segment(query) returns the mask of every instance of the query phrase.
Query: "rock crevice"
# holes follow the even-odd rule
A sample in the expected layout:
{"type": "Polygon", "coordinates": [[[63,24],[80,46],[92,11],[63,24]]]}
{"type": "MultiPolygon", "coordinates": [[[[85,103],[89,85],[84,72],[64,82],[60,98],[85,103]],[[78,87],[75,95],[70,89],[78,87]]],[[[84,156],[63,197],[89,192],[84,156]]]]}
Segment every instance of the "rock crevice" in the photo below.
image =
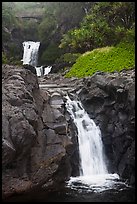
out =
{"type": "Polygon", "coordinates": [[[59,75],[50,74],[41,78],[37,78],[35,72],[23,67],[3,65],[2,70],[2,157],[3,171],[2,179],[3,197],[5,198],[12,195],[22,193],[43,189],[47,192],[51,190],[59,189],[64,182],[71,176],[75,176],[79,174],[78,165],[79,167],[79,160],[77,134],[77,130],[65,107],[65,94],[72,94],[80,99],[85,109],[89,115],[101,129],[103,143],[107,158],[107,165],[110,172],[117,172],[123,178],[127,179],[132,186],[135,182],[135,93],[135,71],[134,69],[111,73],[97,73],[91,77],[87,77],[82,79],[66,79],[59,75]]]}
{"type": "Polygon", "coordinates": [[[2,92],[3,96],[2,107],[2,112],[3,116],[2,121],[2,136],[3,142],[2,146],[3,176],[2,180],[3,184],[3,197],[5,198],[12,195],[25,192],[32,191],[37,188],[45,188],[45,191],[50,189],[54,186],[59,187],[64,181],[70,177],[71,173],[70,158],[71,154],[67,149],[72,146],[71,140],[68,136],[68,123],[64,115],[65,111],[64,101],[61,95],[57,91],[51,94],[45,90],[40,90],[36,75],[29,70],[23,67],[19,67],[4,65],[2,71],[3,71],[2,92]],[[61,169],[62,175],[60,173],[59,169],[61,169]]]}

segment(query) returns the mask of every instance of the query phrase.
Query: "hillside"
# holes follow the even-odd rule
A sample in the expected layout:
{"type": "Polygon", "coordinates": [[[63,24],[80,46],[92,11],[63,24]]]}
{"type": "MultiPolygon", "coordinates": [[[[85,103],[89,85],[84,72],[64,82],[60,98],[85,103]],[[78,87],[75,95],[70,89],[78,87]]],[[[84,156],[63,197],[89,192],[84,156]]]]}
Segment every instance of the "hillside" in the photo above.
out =
{"type": "Polygon", "coordinates": [[[123,69],[129,69],[134,67],[135,65],[135,45],[132,41],[132,43],[125,43],[123,42],[115,46],[109,46],[101,48],[93,49],[95,50],[91,51],[85,53],[77,59],[76,63],[74,64],[70,70],[65,76],[68,77],[80,77],[91,76],[98,71],[107,72],[121,71],[123,69]]]}

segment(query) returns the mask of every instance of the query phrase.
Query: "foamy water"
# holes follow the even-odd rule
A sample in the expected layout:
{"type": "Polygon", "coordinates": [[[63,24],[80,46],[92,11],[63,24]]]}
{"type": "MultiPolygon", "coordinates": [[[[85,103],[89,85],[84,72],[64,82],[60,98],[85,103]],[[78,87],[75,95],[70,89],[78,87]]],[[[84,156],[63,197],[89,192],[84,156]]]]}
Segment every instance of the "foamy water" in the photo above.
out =
{"type": "Polygon", "coordinates": [[[119,175],[115,173],[113,174],[101,174],[90,176],[84,176],[70,177],[70,179],[71,180],[67,181],[66,186],[72,189],[77,190],[85,190],[89,192],[102,192],[107,190],[116,189],[121,190],[128,187],[131,187],[127,185],[126,182],[121,181],[119,175]]]}
{"type": "Polygon", "coordinates": [[[80,101],[76,100],[71,100],[68,95],[66,98],[67,99],[66,106],[67,110],[72,118],[74,123],[76,126],[78,134],[79,151],[80,163],[79,169],[80,171],[80,176],[75,177],[71,177],[70,179],[67,183],[67,187],[69,187],[73,189],[85,189],[88,191],[101,192],[105,190],[119,188],[119,187],[123,188],[123,186],[127,187],[127,184],[121,181],[119,175],[116,173],[113,174],[109,173],[106,164],[106,157],[103,150],[103,144],[101,136],[101,132],[99,128],[89,116],[85,110],[84,109],[80,101]]]}

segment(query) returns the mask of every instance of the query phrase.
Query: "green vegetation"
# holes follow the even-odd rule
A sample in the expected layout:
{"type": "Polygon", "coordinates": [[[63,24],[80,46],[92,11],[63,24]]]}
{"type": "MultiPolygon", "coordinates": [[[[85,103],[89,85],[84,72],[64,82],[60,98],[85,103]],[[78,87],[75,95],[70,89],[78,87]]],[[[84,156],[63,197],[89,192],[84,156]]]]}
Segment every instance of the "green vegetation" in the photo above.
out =
{"type": "Polygon", "coordinates": [[[74,76],[82,77],[94,74],[97,71],[109,71],[120,70],[123,68],[129,68],[134,66],[134,53],[135,31],[135,2],[2,2],[2,62],[11,64],[20,63],[22,56],[22,42],[31,40],[34,41],[40,41],[41,44],[39,54],[39,65],[46,65],[59,64],[62,71],[67,65],[67,70],[73,67],[66,75],[67,77],[74,76]],[[24,16],[28,17],[34,14],[41,17],[36,19],[34,18],[15,18],[18,17],[24,16]]]}
{"type": "Polygon", "coordinates": [[[14,30],[20,29],[20,23],[16,18],[14,13],[13,6],[12,2],[2,2],[2,62],[5,63],[9,63],[7,64],[13,63],[14,65],[14,61],[19,60],[19,54],[18,56],[19,50],[17,44],[13,41],[12,34],[11,34],[13,31],[14,30]]]}
{"type": "Polygon", "coordinates": [[[62,56],[56,60],[57,64],[59,62],[60,63],[61,62],[65,62],[69,64],[74,64],[75,63],[77,58],[81,56],[81,54],[79,53],[65,53],[64,55],[60,55],[62,56]]]}
{"type": "Polygon", "coordinates": [[[6,55],[3,51],[2,53],[2,64],[7,64],[8,60],[6,55]]]}
{"type": "Polygon", "coordinates": [[[60,54],[61,50],[58,50],[58,47],[54,44],[50,44],[47,48],[42,54],[41,59],[41,63],[47,65],[52,65],[59,56],[60,58],[60,54]]]}
{"type": "Polygon", "coordinates": [[[82,22],[81,23],[79,28],[73,29],[68,31],[63,37],[61,41],[60,48],[65,48],[69,47],[72,53],[73,52],[79,52],[83,53],[86,51],[95,49],[95,48],[107,46],[114,45],[118,44],[127,34],[128,30],[134,29],[135,15],[135,3],[133,2],[98,2],[93,5],[93,6],[88,14],[84,17],[82,22]]]}
{"type": "Polygon", "coordinates": [[[2,35],[3,39],[2,44],[2,51],[8,56],[8,60],[11,57],[21,59],[22,51],[22,42],[31,40],[34,41],[40,41],[41,43],[39,55],[39,63],[42,64],[48,64],[46,63],[53,64],[63,54],[70,51],[62,49],[60,49],[59,46],[62,35],[68,31],[69,29],[76,28],[90,9],[93,2],[2,2],[2,35]],[[19,46],[14,49],[14,53],[11,53],[10,47],[15,41],[19,46]],[[32,16],[30,15],[41,16],[41,17],[37,19],[33,18],[27,19],[29,18],[19,18],[22,16],[32,16]]]}
{"type": "Polygon", "coordinates": [[[129,69],[134,67],[135,65],[135,44],[126,42],[127,43],[122,42],[121,43],[114,47],[115,46],[109,46],[101,48],[95,49],[93,51],[84,53],[83,55],[78,58],[76,62],[72,67],[70,71],[64,76],[69,77],[73,77],[71,76],[80,77],[90,76],[92,75],[98,71],[109,72],[117,71],[121,71],[123,69],[129,69]]]}
{"type": "Polygon", "coordinates": [[[83,18],[91,7],[93,3],[94,2],[48,2],[45,6],[45,13],[43,18],[38,27],[38,34],[41,44],[43,45],[41,49],[42,50],[39,56],[41,62],[46,64],[48,62],[49,64],[57,62],[55,61],[70,50],[66,49],[60,49],[59,45],[63,35],[71,29],[78,27],[83,18]],[[52,45],[52,48],[54,45],[55,49],[54,56],[51,56],[52,52],[50,55],[49,50],[49,49],[52,45]],[[48,55],[49,57],[48,61],[47,62],[48,55]]]}

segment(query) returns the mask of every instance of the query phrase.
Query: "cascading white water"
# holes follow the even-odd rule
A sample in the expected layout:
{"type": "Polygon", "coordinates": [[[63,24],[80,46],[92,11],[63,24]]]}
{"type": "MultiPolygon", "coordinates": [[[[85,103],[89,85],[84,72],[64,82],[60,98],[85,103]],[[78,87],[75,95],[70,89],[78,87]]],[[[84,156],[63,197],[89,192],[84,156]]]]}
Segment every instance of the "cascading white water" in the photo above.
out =
{"type": "Polygon", "coordinates": [[[44,68],[44,75],[45,75],[49,74],[52,68],[52,66],[48,66],[44,68]]]}
{"type": "Polygon", "coordinates": [[[70,113],[77,128],[78,132],[79,151],[80,157],[81,166],[80,169],[80,175],[87,176],[97,174],[104,174],[108,173],[105,163],[104,158],[103,150],[103,146],[101,138],[101,133],[99,127],[96,126],[94,122],[88,115],[85,111],[80,102],[81,101],[72,101],[67,95],[68,99],[66,104],[68,112],[70,113]]]}
{"type": "Polygon", "coordinates": [[[38,56],[38,52],[40,44],[40,42],[26,41],[28,42],[23,42],[24,51],[23,58],[22,60],[24,65],[32,65],[34,67],[38,66],[37,65],[38,56]]]}
{"type": "Polygon", "coordinates": [[[41,76],[43,71],[43,66],[39,66],[41,67],[35,67],[37,75],[37,76],[41,76]]]}
{"type": "Polygon", "coordinates": [[[66,96],[67,101],[66,103],[66,107],[77,128],[78,136],[79,149],[80,163],[80,176],[75,177],[71,177],[69,181],[68,182],[68,186],[72,188],[77,188],[77,184],[75,186],[75,183],[79,183],[86,185],[86,188],[91,189],[95,191],[101,191],[112,188],[113,189],[117,185],[121,184],[121,181],[119,181],[119,175],[115,173],[114,174],[108,173],[107,167],[106,166],[105,159],[103,151],[103,145],[101,137],[101,133],[99,127],[98,128],[92,119],[90,119],[90,118],[84,109],[80,101],[70,99],[69,96],[66,96]]]}
{"type": "Polygon", "coordinates": [[[40,44],[40,42],[26,41],[28,42],[23,42],[24,51],[23,55],[23,59],[20,61],[23,61],[23,65],[33,65],[31,66],[35,67],[37,76],[47,75],[51,70],[52,66],[42,67],[44,66],[37,67],[38,56],[38,52],[40,44]]]}

